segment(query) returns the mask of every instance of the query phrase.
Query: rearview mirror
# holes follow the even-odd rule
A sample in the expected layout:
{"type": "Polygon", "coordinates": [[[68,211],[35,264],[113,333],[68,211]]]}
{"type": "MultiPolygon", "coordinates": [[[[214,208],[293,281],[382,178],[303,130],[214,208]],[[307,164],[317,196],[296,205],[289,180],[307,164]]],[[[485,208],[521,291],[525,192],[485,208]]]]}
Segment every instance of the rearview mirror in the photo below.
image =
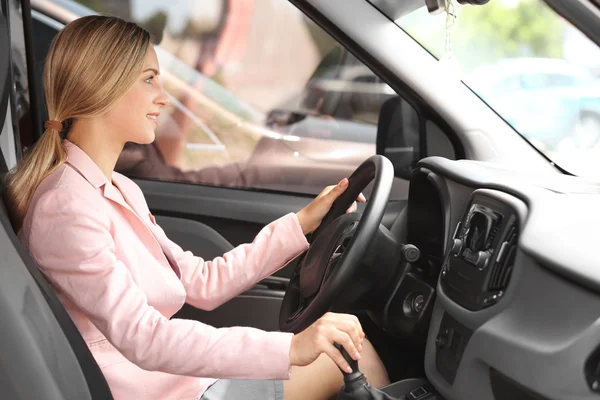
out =
{"type": "MultiPolygon", "coordinates": [[[[431,14],[438,14],[445,10],[445,5],[447,0],[371,0],[371,3],[391,19],[396,20],[424,6],[426,6],[428,10],[431,14]]],[[[491,0],[455,0],[462,5],[484,5],[486,4],[491,0]]]]}
{"type": "MultiPolygon", "coordinates": [[[[429,12],[432,14],[437,14],[445,10],[446,0],[425,0],[425,2],[429,12]]],[[[462,5],[484,5],[486,4],[491,0],[456,0],[462,5]]]]}
{"type": "MultiPolygon", "coordinates": [[[[377,7],[381,11],[391,19],[396,20],[418,9],[423,7],[425,5],[423,0],[404,0],[400,1],[396,0],[371,0],[371,3],[377,7]]],[[[444,0],[438,0],[441,1],[446,1],[444,0]]]]}

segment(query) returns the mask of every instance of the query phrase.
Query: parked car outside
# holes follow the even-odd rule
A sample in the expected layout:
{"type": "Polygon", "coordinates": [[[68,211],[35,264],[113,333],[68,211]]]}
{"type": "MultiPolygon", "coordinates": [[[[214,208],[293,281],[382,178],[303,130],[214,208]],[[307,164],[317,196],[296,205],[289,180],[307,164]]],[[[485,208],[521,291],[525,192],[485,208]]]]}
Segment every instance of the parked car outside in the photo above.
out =
{"type": "Polygon", "coordinates": [[[600,142],[600,80],[592,75],[587,69],[571,64],[565,60],[545,58],[520,58],[503,60],[495,64],[480,67],[464,79],[467,84],[491,106],[499,112],[513,127],[530,141],[545,150],[557,150],[568,147],[587,148],[593,147],[600,142]]]}
{"type": "Polygon", "coordinates": [[[315,113],[321,115],[328,115],[335,118],[361,123],[376,124],[382,103],[398,94],[384,81],[376,75],[353,55],[337,45],[323,59],[311,77],[302,91],[282,104],[279,108],[296,111],[302,113],[315,113]]]}

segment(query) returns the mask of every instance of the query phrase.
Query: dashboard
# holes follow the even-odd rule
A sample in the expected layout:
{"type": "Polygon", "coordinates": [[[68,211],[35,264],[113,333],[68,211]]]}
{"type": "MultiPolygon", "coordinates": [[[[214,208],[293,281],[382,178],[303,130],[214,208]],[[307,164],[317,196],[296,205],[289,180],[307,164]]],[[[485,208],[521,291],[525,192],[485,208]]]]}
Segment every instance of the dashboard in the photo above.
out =
{"type": "MultiPolygon", "coordinates": [[[[408,208],[402,223],[406,225],[406,242],[419,248],[422,255],[418,265],[413,265],[405,275],[410,276],[422,286],[433,288],[426,295],[423,310],[427,320],[425,370],[428,379],[442,397],[449,400],[482,399],[597,399],[600,392],[600,185],[574,177],[556,174],[539,176],[531,172],[513,171],[489,164],[467,160],[453,161],[438,157],[429,157],[419,162],[412,176],[408,208]]],[[[408,317],[403,315],[401,323],[389,322],[387,329],[401,333],[408,317]]]]}

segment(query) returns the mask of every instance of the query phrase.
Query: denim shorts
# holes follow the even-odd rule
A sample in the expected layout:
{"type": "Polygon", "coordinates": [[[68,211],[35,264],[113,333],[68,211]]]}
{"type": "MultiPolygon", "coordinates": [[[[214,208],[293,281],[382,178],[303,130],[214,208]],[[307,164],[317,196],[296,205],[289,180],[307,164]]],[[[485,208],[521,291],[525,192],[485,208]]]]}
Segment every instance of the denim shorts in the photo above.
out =
{"type": "Polygon", "coordinates": [[[237,400],[241,399],[246,400],[284,400],[283,385],[283,381],[279,380],[239,380],[221,379],[216,382],[205,391],[200,400],[237,400]]]}

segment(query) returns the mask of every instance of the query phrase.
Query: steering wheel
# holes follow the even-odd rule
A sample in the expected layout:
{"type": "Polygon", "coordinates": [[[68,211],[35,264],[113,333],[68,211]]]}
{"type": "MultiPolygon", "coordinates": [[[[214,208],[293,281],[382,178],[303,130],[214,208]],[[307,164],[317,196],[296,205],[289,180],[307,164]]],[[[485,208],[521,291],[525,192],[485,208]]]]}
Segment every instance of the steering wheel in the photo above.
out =
{"type": "Polygon", "coordinates": [[[383,156],[375,155],[363,162],[350,176],[348,186],[344,192],[334,203],[311,238],[309,249],[300,256],[282,303],[279,316],[279,326],[281,331],[299,333],[331,309],[342,291],[349,285],[358,270],[370,244],[378,231],[390,194],[394,176],[393,164],[383,156]],[[363,214],[345,212],[371,181],[374,181],[372,193],[363,214]]]}

